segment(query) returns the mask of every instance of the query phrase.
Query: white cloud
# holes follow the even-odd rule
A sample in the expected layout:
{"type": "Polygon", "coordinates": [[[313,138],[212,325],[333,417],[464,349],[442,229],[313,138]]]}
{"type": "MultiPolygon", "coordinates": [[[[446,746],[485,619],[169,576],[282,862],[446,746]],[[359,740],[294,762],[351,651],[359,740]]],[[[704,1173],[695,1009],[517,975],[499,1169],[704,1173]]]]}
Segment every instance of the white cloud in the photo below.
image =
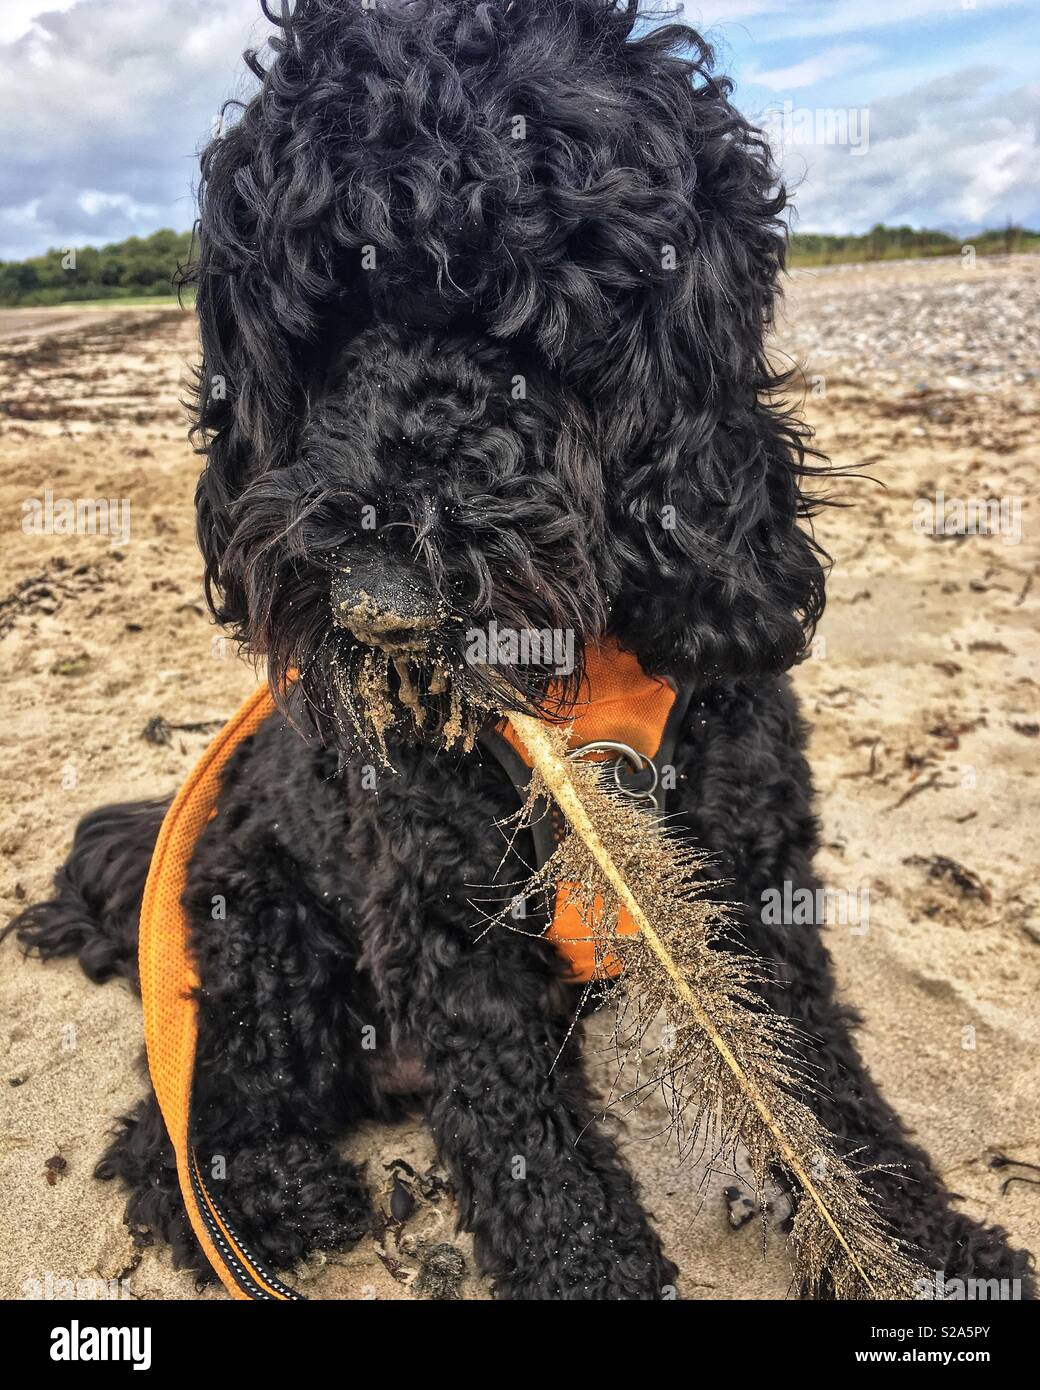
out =
{"type": "Polygon", "coordinates": [[[78,0],[3,0],[3,5],[0,9],[0,44],[9,43],[19,38],[30,30],[37,17],[49,12],[65,12],[71,8],[78,0]]]}
{"type": "Polygon", "coordinates": [[[784,153],[784,175],[795,186],[796,227],[808,231],[833,232],[863,231],[875,223],[922,225],[967,232],[1013,220],[1031,223],[1037,215],[1036,171],[1040,164],[1040,85],[987,94],[992,71],[972,68],[870,105],[869,146],[861,155],[839,146],[797,146],[784,153]]]}
{"type": "Polygon", "coordinates": [[[126,193],[108,193],[98,190],[85,190],[77,197],[77,204],[89,217],[97,217],[101,214],[116,212],[128,219],[137,221],[155,219],[158,210],[152,205],[138,203],[126,193]]]}
{"type": "Polygon", "coordinates": [[[41,199],[33,198],[17,206],[8,206],[0,209],[0,224],[21,230],[35,228],[38,221],[41,199]]]}
{"type": "MultiPolygon", "coordinates": [[[[270,26],[260,13],[260,0],[0,0],[0,259],[35,255],[48,246],[110,241],[163,226],[191,226],[198,148],[210,130],[222,100],[250,89],[240,58],[243,48],[261,43],[270,26]]],[[[805,174],[799,196],[802,226],[823,230],[861,229],[876,220],[975,225],[1010,215],[1040,221],[1037,88],[1028,86],[990,97],[993,78],[1010,87],[1009,60],[1029,51],[1025,41],[1010,55],[1006,36],[998,32],[988,47],[975,44],[976,20],[1025,0],[977,0],[978,11],[965,11],[958,0],[703,0],[685,5],[685,19],[701,27],[729,20],[758,57],[755,67],[745,64],[741,82],[755,80],[782,102],[787,93],[801,105],[814,87],[849,73],[848,90],[869,107],[870,143],[867,153],[854,157],[847,148],[794,148],[788,159],[789,174],[805,174]],[[921,85],[921,47],[905,41],[910,23],[942,15],[950,19],[941,32],[981,67],[971,69],[929,43],[928,66],[947,73],[942,81],[921,85]]]]}
{"type": "Polygon", "coordinates": [[[69,245],[92,239],[111,240],[168,225],[184,228],[191,226],[198,148],[209,132],[222,100],[247,88],[241,57],[242,48],[259,43],[270,29],[256,0],[64,0],[64,12],[45,0],[16,0],[15,11],[5,12],[0,45],[0,125],[5,150],[0,172],[0,207],[36,210],[32,217],[0,219],[0,259],[37,254],[49,245],[69,245]]]}
{"type": "Polygon", "coordinates": [[[811,55],[797,63],[784,68],[762,71],[753,68],[746,71],[743,77],[744,82],[767,87],[772,91],[783,92],[801,89],[843,74],[853,69],[862,67],[881,56],[881,50],[873,45],[853,44],[833,47],[811,55]]]}

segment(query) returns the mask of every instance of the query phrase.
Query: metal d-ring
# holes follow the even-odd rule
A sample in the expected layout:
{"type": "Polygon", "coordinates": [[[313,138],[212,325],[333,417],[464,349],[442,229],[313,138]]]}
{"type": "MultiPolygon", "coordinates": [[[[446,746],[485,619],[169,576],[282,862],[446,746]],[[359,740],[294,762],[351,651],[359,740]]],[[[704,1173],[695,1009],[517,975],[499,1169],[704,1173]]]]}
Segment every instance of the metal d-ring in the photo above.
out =
{"type": "Polygon", "coordinates": [[[611,752],[618,754],[612,765],[616,791],[629,799],[648,802],[656,812],[660,808],[655,794],[659,783],[659,775],[655,762],[624,743],[601,739],[581,745],[569,751],[567,756],[572,760],[577,760],[590,753],[611,752]],[[649,768],[653,779],[649,788],[644,790],[630,790],[620,783],[620,772],[623,760],[628,762],[637,774],[649,768]]]}

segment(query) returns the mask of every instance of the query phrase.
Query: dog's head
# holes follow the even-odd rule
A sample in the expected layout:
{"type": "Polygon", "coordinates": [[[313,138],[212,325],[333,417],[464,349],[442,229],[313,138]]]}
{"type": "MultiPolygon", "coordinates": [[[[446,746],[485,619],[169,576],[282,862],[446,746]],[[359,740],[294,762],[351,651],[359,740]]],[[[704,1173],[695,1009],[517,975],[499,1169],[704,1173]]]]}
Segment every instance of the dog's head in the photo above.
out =
{"type": "Polygon", "coordinates": [[[198,490],[199,531],[213,611],[268,661],[276,687],[295,668],[302,698],[326,739],[350,716],[379,726],[407,713],[424,732],[457,733],[487,698],[544,708],[579,689],[585,646],[609,633],[656,673],[705,680],[783,669],[798,657],[822,605],[822,575],[814,545],[797,524],[810,511],[800,485],[807,472],[804,431],[783,412],[763,345],[783,260],[782,195],[764,142],[728,103],[729,84],[711,75],[711,50],[682,25],[642,33],[633,0],[297,0],[289,13],[264,0],[281,32],[267,68],[247,54],[261,89],[204,153],[196,281],[203,350],[196,431],[208,457],[198,490]]]}

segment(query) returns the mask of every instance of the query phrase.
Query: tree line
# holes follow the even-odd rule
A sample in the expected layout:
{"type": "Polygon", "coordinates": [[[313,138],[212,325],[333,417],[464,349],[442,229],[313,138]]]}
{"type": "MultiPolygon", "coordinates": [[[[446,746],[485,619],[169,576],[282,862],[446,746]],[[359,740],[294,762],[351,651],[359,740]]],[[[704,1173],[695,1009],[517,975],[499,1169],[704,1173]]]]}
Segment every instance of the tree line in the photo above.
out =
{"type": "Polygon", "coordinates": [[[86,300],[175,295],[174,279],[179,267],[187,263],[190,251],[191,233],[162,229],[145,238],[137,237],[99,247],[53,248],[39,256],[20,261],[0,262],[0,305],[13,306],[49,305],[86,300]]]}
{"type": "MultiPolygon", "coordinates": [[[[189,259],[191,234],[162,229],[145,238],[137,237],[99,247],[53,248],[39,256],[20,261],[0,262],[0,306],[50,305],[77,301],[175,295],[175,274],[189,259]]],[[[790,238],[789,265],[809,266],[960,254],[970,245],[979,256],[1040,249],[1040,234],[1012,224],[962,239],[937,231],[878,225],[862,235],[830,235],[796,232],[790,238]]]]}
{"type": "Polygon", "coordinates": [[[939,231],[924,229],[916,230],[908,226],[889,227],[879,223],[862,235],[829,235],[810,233],[795,233],[791,235],[788,261],[791,266],[812,266],[932,257],[963,254],[969,246],[978,255],[1007,254],[1040,249],[1040,233],[1010,223],[1003,228],[987,230],[974,235],[958,237],[939,231]]]}

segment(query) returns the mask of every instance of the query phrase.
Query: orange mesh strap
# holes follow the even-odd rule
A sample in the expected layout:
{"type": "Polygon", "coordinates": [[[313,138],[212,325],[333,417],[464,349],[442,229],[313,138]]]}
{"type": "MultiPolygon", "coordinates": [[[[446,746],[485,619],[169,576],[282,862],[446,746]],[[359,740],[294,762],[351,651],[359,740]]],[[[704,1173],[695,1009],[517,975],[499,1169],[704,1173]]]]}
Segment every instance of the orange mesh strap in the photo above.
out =
{"type": "MultiPolygon", "coordinates": [[[[192,995],[199,982],[190,950],[189,922],[183,903],[189,866],[200,834],[215,811],[224,768],[236,748],[256,731],[276,707],[266,686],[249,697],[208,748],[173,801],[160,830],[144,892],[140,920],[139,959],[146,1048],[152,1084],[176,1155],[178,1178],[187,1213],[204,1253],[234,1299],[294,1300],[302,1297],[267,1271],[246,1249],[206,1184],[190,1142],[191,1097],[197,1041],[197,1005],[192,995]]],[[[577,709],[571,736],[572,746],[605,739],[623,742],[648,758],[656,755],[676,694],[666,683],[644,675],[635,657],[607,644],[588,653],[587,668],[591,698],[577,709]]],[[[597,962],[593,929],[572,899],[572,885],[560,884],[548,937],[567,958],[578,982],[618,973],[621,967],[616,957],[597,962]]],[[[507,723],[501,732],[526,762],[526,754],[507,723]]],[[[622,934],[636,931],[635,923],[624,912],[617,927],[622,934]]]]}
{"type": "Polygon", "coordinates": [[[183,903],[189,865],[199,836],[214,812],[225,765],[239,744],[254,733],[276,707],[266,686],[251,695],[211,744],[175,798],[161,826],[144,893],[140,919],[139,960],[146,1049],[151,1080],[176,1156],[179,1182],[187,1213],[203,1251],[233,1297],[240,1299],[292,1299],[300,1296],[265,1271],[245,1250],[216,1201],[207,1190],[190,1145],[190,1111],[197,1036],[197,1006],[192,994],[199,981],[190,952],[188,918],[183,903]]]}
{"type": "MultiPolygon", "coordinates": [[[[587,688],[585,702],[577,704],[569,738],[570,747],[606,740],[624,743],[645,757],[653,758],[660,748],[666,724],[678,695],[664,680],[646,675],[634,654],[622,651],[609,641],[589,650],[586,657],[587,688]]],[[[545,935],[569,961],[571,979],[578,984],[619,974],[623,965],[615,955],[597,961],[596,926],[581,910],[572,884],[558,884],[552,921],[545,935]]],[[[506,721],[499,732],[529,767],[529,758],[511,726],[506,721]]],[[[622,935],[633,934],[639,929],[625,908],[621,909],[616,930],[622,935]]],[[[601,904],[594,904],[593,917],[598,917],[601,904]]]]}

